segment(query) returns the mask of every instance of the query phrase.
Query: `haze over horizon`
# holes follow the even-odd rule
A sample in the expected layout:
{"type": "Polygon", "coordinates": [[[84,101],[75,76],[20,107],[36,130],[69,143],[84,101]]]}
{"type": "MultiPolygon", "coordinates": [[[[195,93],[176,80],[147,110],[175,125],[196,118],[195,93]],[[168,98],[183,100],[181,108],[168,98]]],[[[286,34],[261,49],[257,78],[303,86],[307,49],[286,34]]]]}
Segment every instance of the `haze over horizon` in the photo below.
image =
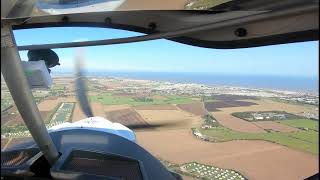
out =
{"type": "MultiPolygon", "coordinates": [[[[222,74],[234,75],[277,76],[307,77],[319,79],[318,59],[319,55],[318,51],[319,41],[268,46],[262,47],[224,50],[218,49],[210,49],[190,46],[166,40],[154,40],[152,41],[105,46],[85,47],[85,63],[88,71],[127,72],[180,72],[222,74]]],[[[76,41],[91,40],[136,36],[142,34],[128,31],[99,28],[81,28],[77,27],[67,28],[49,28],[18,30],[14,31],[18,45],[37,44],[46,43],[76,41]],[[37,37],[36,39],[30,37],[37,37]]],[[[74,62],[73,61],[75,53],[74,49],[71,48],[67,49],[53,49],[59,55],[61,66],[53,68],[53,72],[60,72],[73,71],[74,62]]],[[[22,60],[27,60],[26,51],[20,53],[22,60]]]]}

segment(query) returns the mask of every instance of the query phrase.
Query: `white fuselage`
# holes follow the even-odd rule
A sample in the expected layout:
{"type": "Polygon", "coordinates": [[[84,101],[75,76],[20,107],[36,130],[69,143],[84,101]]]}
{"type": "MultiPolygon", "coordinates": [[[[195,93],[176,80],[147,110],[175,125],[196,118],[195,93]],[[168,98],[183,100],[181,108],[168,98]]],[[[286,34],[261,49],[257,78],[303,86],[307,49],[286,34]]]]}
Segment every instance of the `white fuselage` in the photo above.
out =
{"type": "Polygon", "coordinates": [[[136,142],[136,137],[134,132],[130,129],[123,125],[118,123],[114,123],[102,117],[91,117],[72,123],[68,122],[54,126],[48,129],[50,131],[48,132],[56,131],[76,129],[86,129],[93,130],[110,133],[113,134],[123,137],[133,142],[136,142]]]}

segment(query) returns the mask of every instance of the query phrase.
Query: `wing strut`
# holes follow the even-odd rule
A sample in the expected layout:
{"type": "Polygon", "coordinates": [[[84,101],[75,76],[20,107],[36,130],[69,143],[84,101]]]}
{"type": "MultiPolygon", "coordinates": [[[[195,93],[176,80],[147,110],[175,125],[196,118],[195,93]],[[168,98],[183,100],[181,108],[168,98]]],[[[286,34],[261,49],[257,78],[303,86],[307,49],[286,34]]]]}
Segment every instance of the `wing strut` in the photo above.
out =
{"type": "Polygon", "coordinates": [[[5,25],[1,27],[1,72],[3,76],[14,101],[16,106],[32,136],[35,141],[47,160],[51,165],[59,158],[59,154],[49,134],[43,121],[38,108],[35,102],[22,66],[21,61],[15,41],[12,31],[11,25],[5,25]]]}

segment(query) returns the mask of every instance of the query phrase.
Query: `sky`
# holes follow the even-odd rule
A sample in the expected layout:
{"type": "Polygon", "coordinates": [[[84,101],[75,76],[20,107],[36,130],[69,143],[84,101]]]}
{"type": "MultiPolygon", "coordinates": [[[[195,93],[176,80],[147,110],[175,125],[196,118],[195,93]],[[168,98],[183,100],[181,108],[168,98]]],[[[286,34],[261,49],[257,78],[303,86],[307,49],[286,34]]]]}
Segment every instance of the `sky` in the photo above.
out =
{"type": "MultiPolygon", "coordinates": [[[[154,40],[152,41],[114,45],[86,47],[81,50],[85,56],[85,64],[88,71],[114,71],[163,72],[190,72],[213,73],[239,75],[270,75],[285,76],[308,77],[318,77],[319,54],[318,50],[319,46],[319,41],[268,46],[262,47],[227,50],[212,49],[190,46],[166,40],[154,40]]],[[[59,28],[44,28],[24,30],[16,30],[14,33],[18,45],[22,45],[63,42],[105,39],[135,36],[143,34],[120,30],[102,28],[64,27],[59,28]]],[[[53,68],[52,71],[69,71],[74,69],[75,48],[66,48],[64,49],[54,49],[60,59],[61,66],[53,68]]],[[[27,60],[27,51],[21,51],[20,53],[22,60],[27,60]]]]}

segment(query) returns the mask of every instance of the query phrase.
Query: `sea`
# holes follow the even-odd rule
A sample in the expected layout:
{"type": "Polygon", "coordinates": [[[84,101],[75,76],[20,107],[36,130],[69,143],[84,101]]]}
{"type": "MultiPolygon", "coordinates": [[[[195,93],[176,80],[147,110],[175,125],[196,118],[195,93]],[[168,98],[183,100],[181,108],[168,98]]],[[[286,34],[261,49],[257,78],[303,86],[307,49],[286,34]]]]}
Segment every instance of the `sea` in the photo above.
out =
{"type": "MultiPolygon", "coordinates": [[[[85,73],[87,76],[96,77],[104,77],[123,78],[145,80],[161,81],[165,81],[177,83],[193,83],[209,85],[234,86],[238,87],[255,88],[277,90],[282,90],[307,93],[318,94],[319,88],[319,77],[306,77],[284,76],[260,75],[235,75],[225,74],[207,73],[166,72],[126,72],[104,71],[89,71],[85,73]]],[[[57,72],[52,75],[71,75],[71,72],[57,72]]]]}

